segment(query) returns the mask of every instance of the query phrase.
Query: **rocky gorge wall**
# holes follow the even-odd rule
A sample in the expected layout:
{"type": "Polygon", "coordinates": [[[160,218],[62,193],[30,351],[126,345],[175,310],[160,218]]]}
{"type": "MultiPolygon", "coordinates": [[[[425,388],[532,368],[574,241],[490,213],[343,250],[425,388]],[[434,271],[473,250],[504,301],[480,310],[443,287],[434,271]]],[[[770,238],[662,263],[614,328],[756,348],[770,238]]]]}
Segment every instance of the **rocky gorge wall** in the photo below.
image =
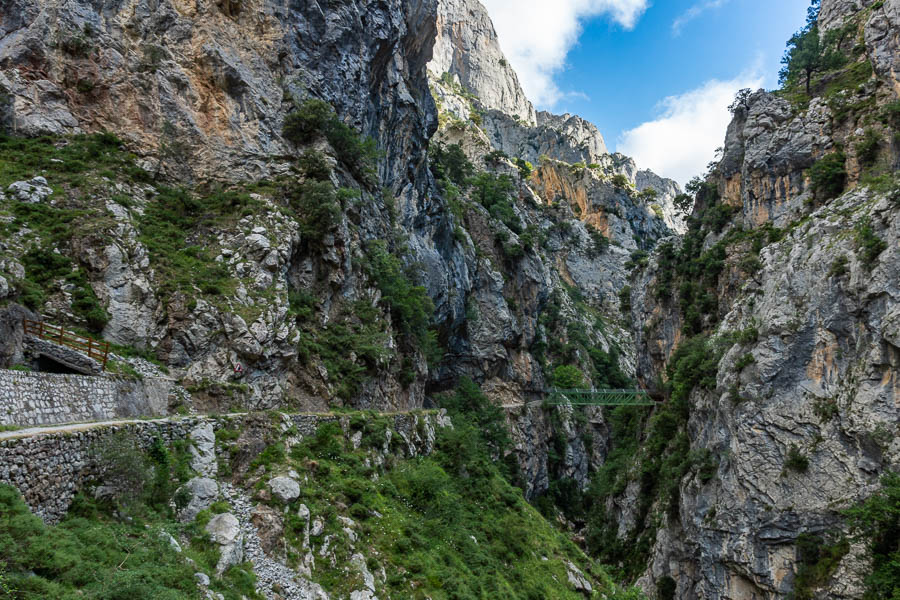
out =
{"type": "Polygon", "coordinates": [[[30,426],[141,417],[166,416],[174,391],[174,382],[168,379],[150,378],[133,379],[110,376],[93,376],[0,370],[0,425],[30,426]]]}
{"type": "MultiPolygon", "coordinates": [[[[871,556],[866,541],[853,537],[844,512],[879,491],[881,475],[895,471],[900,463],[900,406],[897,383],[898,247],[897,123],[889,115],[897,100],[897,77],[885,56],[895,56],[900,2],[850,2],[822,0],[820,26],[827,30],[846,29],[842,65],[812,78],[811,98],[796,88],[740,94],[734,106],[723,158],[707,175],[687,236],[666,241],[631,281],[639,378],[650,386],[674,374],[684,356],[677,352],[701,341],[715,364],[692,363],[692,371],[708,370],[708,380],[696,383],[687,400],[684,427],[691,453],[713,457],[707,473],[691,471],[679,480],[674,503],[659,502],[650,509],[665,524],[653,530],[650,564],[638,582],[648,592],[673,582],[675,599],[776,598],[804,597],[846,599],[864,597],[871,556]],[[828,568],[803,554],[804,539],[841,553],[828,568]],[[832,164],[833,189],[823,189],[820,166],[832,164]],[[822,569],[811,582],[808,569],[822,569]]],[[[644,487],[634,479],[613,502],[619,522],[634,525],[644,487]]]]}

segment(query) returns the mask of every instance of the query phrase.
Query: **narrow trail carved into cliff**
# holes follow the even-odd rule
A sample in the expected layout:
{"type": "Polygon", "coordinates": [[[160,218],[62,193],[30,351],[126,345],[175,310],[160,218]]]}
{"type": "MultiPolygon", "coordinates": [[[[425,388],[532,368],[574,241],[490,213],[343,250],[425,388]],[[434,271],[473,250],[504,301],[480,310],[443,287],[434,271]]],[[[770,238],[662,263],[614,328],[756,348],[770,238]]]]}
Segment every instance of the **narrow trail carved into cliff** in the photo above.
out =
{"type": "Polygon", "coordinates": [[[77,432],[89,430],[95,428],[119,425],[123,425],[143,423],[155,423],[175,420],[170,418],[159,418],[157,419],[147,419],[113,420],[67,424],[49,425],[37,427],[32,427],[3,432],[0,432],[0,441],[5,440],[36,436],[36,435],[69,432],[77,432]]]}
{"type": "MultiPolygon", "coordinates": [[[[186,416],[151,418],[153,419],[120,419],[77,423],[55,424],[11,430],[0,432],[0,441],[30,437],[45,434],[50,434],[70,432],[80,432],[98,428],[121,425],[174,422],[215,417],[220,418],[235,418],[247,416],[251,412],[237,412],[233,413],[198,414],[186,416]]],[[[381,416],[389,416],[419,412],[423,413],[434,412],[426,409],[409,409],[411,410],[389,411],[375,413],[381,416]]],[[[284,413],[292,415],[304,415],[326,417],[330,416],[337,417],[344,413],[320,412],[297,412],[295,413],[284,413]]]]}

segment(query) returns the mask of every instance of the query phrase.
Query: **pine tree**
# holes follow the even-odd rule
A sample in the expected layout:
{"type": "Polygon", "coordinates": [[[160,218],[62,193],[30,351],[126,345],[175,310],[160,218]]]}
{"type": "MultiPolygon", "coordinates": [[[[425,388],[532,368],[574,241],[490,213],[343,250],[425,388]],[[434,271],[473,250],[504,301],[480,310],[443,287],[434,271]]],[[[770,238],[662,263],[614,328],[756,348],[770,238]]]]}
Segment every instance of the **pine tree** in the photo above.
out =
{"type": "Polygon", "coordinates": [[[812,77],[815,73],[839,67],[844,61],[843,55],[837,50],[822,42],[818,25],[818,19],[820,7],[820,0],[812,0],[811,5],[808,9],[806,25],[791,37],[787,44],[787,49],[782,59],[783,67],[779,74],[779,83],[783,86],[793,86],[802,78],[804,82],[806,94],[810,95],[812,77]]]}

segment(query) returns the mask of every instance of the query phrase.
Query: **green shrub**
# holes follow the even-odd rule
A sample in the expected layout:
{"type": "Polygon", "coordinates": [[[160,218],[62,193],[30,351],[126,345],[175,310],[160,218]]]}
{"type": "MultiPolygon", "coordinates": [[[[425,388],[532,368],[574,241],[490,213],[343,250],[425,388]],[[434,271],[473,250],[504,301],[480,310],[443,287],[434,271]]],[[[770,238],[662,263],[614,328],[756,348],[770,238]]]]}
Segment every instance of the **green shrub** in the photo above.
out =
{"type": "Polygon", "coordinates": [[[369,276],[382,293],[382,300],[388,307],[395,321],[403,332],[414,337],[424,345],[427,341],[429,324],[433,314],[434,306],[424,287],[413,285],[397,257],[388,252],[386,244],[382,241],[376,241],[369,244],[367,251],[367,260],[366,269],[369,276]]]}
{"type": "Polygon", "coordinates": [[[459,144],[453,144],[447,147],[439,143],[435,143],[429,147],[428,155],[431,169],[434,176],[437,181],[448,180],[460,188],[465,187],[469,178],[475,173],[474,167],[468,159],[459,144]]]}
{"type": "Polygon", "coordinates": [[[643,267],[647,265],[649,261],[649,254],[644,250],[636,250],[631,253],[629,259],[625,264],[624,267],[629,270],[638,267],[643,267]]]}
{"type": "Polygon", "coordinates": [[[285,448],[283,443],[280,442],[267,445],[260,454],[250,463],[249,470],[253,470],[260,467],[264,467],[267,472],[271,472],[276,466],[284,463],[286,458],[285,448]]]}
{"type": "Polygon", "coordinates": [[[559,365],[554,369],[551,380],[554,386],[561,389],[576,389],[584,386],[584,377],[581,371],[573,365],[559,365]]]}
{"type": "Polygon", "coordinates": [[[629,188],[631,185],[631,183],[627,176],[623,174],[617,173],[612,177],[611,182],[616,188],[623,189],[629,188]]]}
{"type": "Polygon", "coordinates": [[[881,478],[882,489],[844,513],[854,536],[854,541],[865,543],[872,554],[871,570],[866,579],[866,592],[863,600],[879,600],[885,598],[897,598],[900,591],[900,472],[887,472],[881,478]]]}
{"type": "Polygon", "coordinates": [[[673,203],[676,209],[685,214],[689,214],[693,208],[694,204],[694,197],[688,194],[682,193],[674,197],[673,203]]]}
{"type": "Polygon", "coordinates": [[[299,169],[304,176],[308,178],[320,181],[325,181],[330,178],[332,171],[330,166],[324,154],[315,150],[307,149],[299,156],[297,161],[299,169]]]}
{"type": "Polygon", "coordinates": [[[742,344],[749,344],[754,343],[758,340],[759,332],[757,328],[752,326],[736,332],[732,335],[732,339],[737,343],[742,344]]]}
{"type": "Polygon", "coordinates": [[[58,47],[64,52],[74,57],[83,58],[88,57],[93,50],[93,45],[89,38],[81,32],[63,34],[58,41],[58,47]]]}
{"type": "Polygon", "coordinates": [[[866,129],[862,139],[856,143],[855,148],[857,158],[861,167],[865,168],[869,168],[873,166],[877,159],[881,142],[881,138],[877,131],[870,127],[866,129]]]}
{"type": "Polygon", "coordinates": [[[610,242],[609,238],[593,226],[587,224],[587,230],[591,240],[591,244],[588,249],[587,253],[589,258],[595,258],[606,252],[609,248],[610,242]]]}
{"type": "Polygon", "coordinates": [[[803,473],[807,471],[809,466],[809,461],[806,456],[796,445],[792,444],[788,451],[788,453],[784,464],[785,468],[796,472],[803,473]]]}
{"type": "Polygon", "coordinates": [[[808,533],[804,533],[797,537],[796,547],[797,551],[797,569],[792,597],[795,600],[812,600],[817,596],[813,593],[819,587],[826,584],[835,572],[841,560],[849,552],[849,541],[842,539],[829,545],[823,537],[808,533]]]}
{"type": "Polygon", "coordinates": [[[847,273],[849,269],[848,270],[849,258],[845,255],[840,255],[833,261],[828,273],[827,277],[840,277],[847,273]]]}
{"type": "Polygon", "coordinates": [[[335,151],[337,158],[356,175],[368,178],[374,174],[373,163],[378,154],[374,140],[368,137],[363,137],[352,128],[341,121],[331,106],[323,100],[311,98],[300,104],[286,116],[282,131],[284,138],[296,145],[304,145],[313,142],[320,136],[324,136],[335,151]]]}
{"type": "Polygon", "coordinates": [[[701,215],[702,224],[716,233],[720,233],[724,228],[727,225],[731,222],[731,218],[735,213],[737,209],[727,204],[716,204],[706,209],[701,215]]]}
{"type": "Polygon", "coordinates": [[[320,99],[310,98],[305,101],[285,117],[282,134],[289,141],[297,145],[308,144],[315,141],[317,137],[325,131],[335,116],[333,108],[326,102],[320,99]]]}
{"type": "MultiPolygon", "coordinates": [[[[696,201],[706,205],[711,206],[717,203],[720,198],[717,182],[713,179],[707,180],[695,175],[685,186],[685,189],[688,194],[694,197],[696,201]]],[[[682,202],[686,202],[683,198],[682,202]]]]}
{"type": "Polygon", "coordinates": [[[337,191],[329,181],[308,180],[285,187],[285,196],[290,206],[295,212],[300,228],[301,238],[308,246],[321,243],[324,236],[333,231],[340,223],[342,211],[337,191]]]}
{"type": "Polygon", "coordinates": [[[319,329],[311,319],[316,304],[308,304],[310,298],[294,296],[295,308],[298,321],[303,327],[297,353],[305,360],[318,355],[326,367],[328,378],[336,388],[336,396],[348,401],[357,395],[363,383],[379,372],[379,367],[387,365],[393,353],[387,348],[388,340],[387,325],[381,311],[369,301],[362,300],[353,302],[332,319],[326,328],[319,329]]]}
{"type": "Polygon", "coordinates": [[[839,196],[844,190],[847,175],[844,165],[846,158],[843,152],[838,151],[827,155],[817,161],[808,171],[812,190],[817,199],[826,200],[839,196]]]}
{"type": "Polygon", "coordinates": [[[876,235],[871,225],[871,221],[867,218],[859,223],[855,229],[854,239],[861,263],[869,271],[877,264],[878,258],[883,251],[887,249],[887,243],[876,235]]]}
{"type": "Polygon", "coordinates": [[[745,353],[736,361],[735,365],[735,369],[738,373],[751,364],[755,363],[756,361],[755,357],[750,353],[745,353]]]}
{"type": "Polygon", "coordinates": [[[643,201],[649,204],[654,202],[659,197],[659,193],[656,189],[648,187],[646,188],[638,194],[638,198],[643,201]]]}
{"type": "Polygon", "coordinates": [[[467,377],[461,377],[458,383],[455,394],[444,396],[440,402],[440,406],[446,409],[455,422],[459,419],[472,424],[477,428],[481,436],[494,453],[501,454],[508,448],[510,441],[503,411],[499,406],[491,402],[483,393],[477,384],[467,377]]]}
{"type": "Polygon", "coordinates": [[[630,379],[621,369],[619,362],[619,353],[615,348],[611,348],[608,353],[599,348],[595,347],[590,347],[588,353],[593,368],[592,379],[595,387],[619,389],[630,387],[633,383],[630,379]]]}
{"type": "Polygon", "coordinates": [[[621,312],[626,315],[630,315],[632,309],[631,300],[631,292],[632,290],[630,286],[626,285],[620,290],[618,295],[619,301],[619,307],[621,312]]]}
{"type": "Polygon", "coordinates": [[[89,453],[97,464],[101,479],[105,485],[115,491],[117,500],[126,505],[136,502],[144,494],[145,484],[153,478],[153,467],[138,445],[138,440],[133,434],[123,431],[107,437],[91,446],[89,453]]]}
{"type": "Polygon", "coordinates": [[[515,213],[511,197],[514,190],[514,184],[508,175],[500,175],[496,176],[488,173],[480,173],[470,180],[472,187],[472,197],[485,207],[492,217],[502,222],[511,230],[517,234],[522,233],[521,221],[515,213]]]}
{"type": "Polygon", "coordinates": [[[527,179],[532,173],[534,169],[533,165],[528,161],[521,158],[516,158],[515,163],[519,171],[519,174],[522,179],[527,179]]]}
{"type": "Polygon", "coordinates": [[[525,256],[525,251],[522,245],[515,243],[506,243],[502,245],[504,257],[511,261],[515,261],[525,256]]]}
{"type": "Polygon", "coordinates": [[[483,158],[484,162],[490,165],[497,165],[503,161],[508,159],[509,157],[506,153],[501,150],[493,150],[487,154],[483,158]]]}
{"type": "Polygon", "coordinates": [[[310,321],[314,315],[318,304],[318,299],[312,294],[304,290],[290,291],[288,295],[289,305],[289,312],[301,323],[310,321]]]}

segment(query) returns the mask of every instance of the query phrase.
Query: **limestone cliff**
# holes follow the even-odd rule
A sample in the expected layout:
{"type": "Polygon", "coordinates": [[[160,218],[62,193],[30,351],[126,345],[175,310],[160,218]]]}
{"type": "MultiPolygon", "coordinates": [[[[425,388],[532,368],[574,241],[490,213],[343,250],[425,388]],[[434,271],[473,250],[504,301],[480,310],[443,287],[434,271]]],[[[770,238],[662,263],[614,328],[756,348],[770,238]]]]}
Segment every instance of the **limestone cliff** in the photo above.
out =
{"type": "Polygon", "coordinates": [[[819,17],[823,38],[851,58],[814,80],[810,98],[788,91],[742,93],[734,105],[723,158],[708,175],[685,238],[665,241],[630,285],[640,379],[650,386],[669,376],[678,379],[693,344],[703,338],[710,360],[706,379],[690,393],[684,430],[695,465],[681,478],[671,496],[660,493],[649,513],[663,519],[658,529],[640,512],[647,504],[646,490],[636,483],[607,506],[631,531],[619,529],[619,535],[634,540],[643,530],[652,546],[651,562],[640,581],[647,590],[674,580],[675,598],[861,598],[869,559],[864,542],[841,545],[849,533],[841,511],[878,490],[880,474],[895,470],[900,459],[896,374],[899,354],[896,343],[898,215],[896,122],[888,115],[896,102],[897,79],[883,57],[896,54],[898,2],[860,3],[825,0],[819,17]],[[802,553],[803,539],[838,552],[839,561],[827,568],[802,553]],[[845,30],[844,40],[826,33],[845,30]],[[811,568],[824,569],[812,580],[811,568]]]}
{"type": "Polygon", "coordinates": [[[446,77],[477,97],[484,109],[495,110],[513,116],[529,126],[536,123],[535,110],[520,86],[517,75],[506,59],[499,46],[496,32],[487,11],[480,3],[467,0],[444,0],[438,4],[437,31],[432,60],[427,67],[434,78],[446,77]]]}
{"type": "MultiPolygon", "coordinates": [[[[840,511],[878,490],[879,475],[898,467],[898,295],[898,126],[900,1],[823,0],[818,20],[823,44],[844,58],[801,86],[739,94],[720,160],[697,186],[692,216],[675,209],[679,186],[608,150],[598,129],[578,116],[535,112],[503,55],[486,10],[475,0],[280,3],[273,0],[135,0],[103,4],[71,0],[12,0],[0,10],[0,127],[0,250],[0,367],[21,366],[20,303],[51,320],[115,342],[115,367],[129,372],[138,354],[191,393],[160,412],[354,408],[408,411],[430,406],[470,377],[503,409],[512,443],[489,462],[516,464],[508,476],[584,548],[646,589],[677,600],[792,597],[848,598],[861,598],[869,558],[864,543],[843,543],[848,530],[840,511]],[[549,386],[632,387],[635,381],[662,402],[652,407],[609,409],[541,406],[549,386]],[[810,540],[839,555],[832,565],[811,565],[799,547],[810,540]],[[803,584],[802,569],[816,567],[823,575],[803,584]]],[[[339,444],[352,455],[353,483],[330,480],[311,454],[289,459],[330,484],[327,502],[350,515],[360,486],[391,460],[378,431],[341,418],[339,444]],[[358,444],[374,434],[378,448],[358,444]]],[[[277,425],[278,436],[261,427],[216,445],[254,475],[249,485],[263,482],[267,465],[252,462],[269,441],[293,446],[291,424],[277,425]]],[[[345,543],[337,556],[322,538],[316,560],[352,572],[355,598],[392,586],[385,570],[370,587],[367,558],[345,543]]],[[[254,518],[243,490],[222,487],[249,535],[283,518],[265,505],[254,518]]],[[[551,576],[576,595],[593,593],[580,568],[554,559],[551,576]]],[[[508,491],[492,499],[536,520],[538,514],[508,491]]],[[[463,482],[472,475],[452,452],[441,465],[463,482]]],[[[261,562],[277,554],[274,534],[253,546],[261,562]]],[[[355,542],[356,527],[335,518],[333,536],[355,542]]],[[[286,519],[301,531],[315,526],[315,514],[286,519]]],[[[268,563],[267,598],[281,568],[268,563]]],[[[190,495],[201,497],[208,482],[195,482],[190,495]]],[[[468,449],[462,437],[447,447],[468,449]]]]}

